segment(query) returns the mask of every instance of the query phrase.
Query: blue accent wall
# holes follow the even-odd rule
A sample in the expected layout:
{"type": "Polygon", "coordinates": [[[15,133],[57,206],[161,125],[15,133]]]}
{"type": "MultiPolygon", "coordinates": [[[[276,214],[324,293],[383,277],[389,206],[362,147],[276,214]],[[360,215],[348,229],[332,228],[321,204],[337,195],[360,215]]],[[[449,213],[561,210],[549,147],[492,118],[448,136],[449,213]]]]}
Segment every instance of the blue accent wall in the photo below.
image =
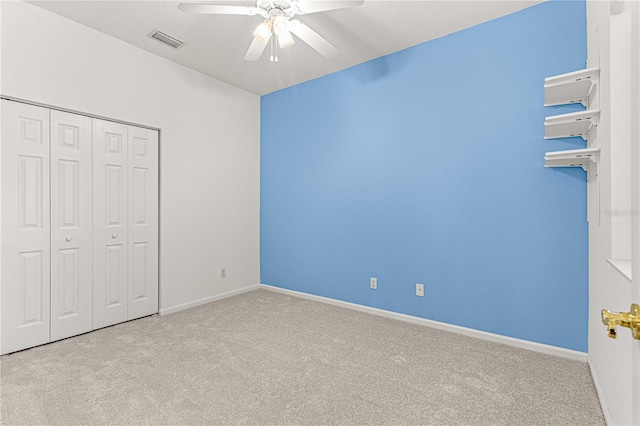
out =
{"type": "Polygon", "coordinates": [[[545,169],[544,152],[585,147],[583,139],[543,140],[545,116],[576,111],[574,106],[543,108],[544,78],[585,68],[586,57],[586,3],[558,1],[540,4],[523,11],[262,97],[261,102],[261,283],[546,344],[586,352],[588,305],[588,229],[586,219],[586,174],[581,168],[545,169]],[[425,297],[415,296],[415,283],[425,283],[425,297]],[[369,277],[378,277],[378,290],[369,290],[369,277]]]}

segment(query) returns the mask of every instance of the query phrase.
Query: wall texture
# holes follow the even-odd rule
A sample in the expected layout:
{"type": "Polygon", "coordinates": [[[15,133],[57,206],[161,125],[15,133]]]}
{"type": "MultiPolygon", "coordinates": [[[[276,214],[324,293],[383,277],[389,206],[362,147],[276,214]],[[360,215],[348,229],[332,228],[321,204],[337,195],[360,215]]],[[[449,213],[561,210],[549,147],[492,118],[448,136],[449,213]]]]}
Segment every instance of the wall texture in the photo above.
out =
{"type": "Polygon", "coordinates": [[[543,141],[544,116],[574,111],[574,107],[543,108],[543,78],[584,68],[586,59],[586,20],[584,1],[546,3],[322,78],[261,97],[261,282],[276,286],[579,351],[587,351],[588,278],[587,267],[586,177],[581,169],[544,169],[544,151],[584,148],[582,139],[543,141]],[[425,283],[425,298],[415,296],[415,283],[425,283]],[[369,277],[378,277],[378,290],[369,290],[369,277]]]}
{"type": "Polygon", "coordinates": [[[160,291],[160,309],[170,309],[259,283],[259,100],[257,96],[228,85],[24,2],[2,2],[1,29],[1,93],[5,95],[159,128],[161,132],[160,291]],[[227,278],[220,279],[221,267],[228,267],[227,278]]]}

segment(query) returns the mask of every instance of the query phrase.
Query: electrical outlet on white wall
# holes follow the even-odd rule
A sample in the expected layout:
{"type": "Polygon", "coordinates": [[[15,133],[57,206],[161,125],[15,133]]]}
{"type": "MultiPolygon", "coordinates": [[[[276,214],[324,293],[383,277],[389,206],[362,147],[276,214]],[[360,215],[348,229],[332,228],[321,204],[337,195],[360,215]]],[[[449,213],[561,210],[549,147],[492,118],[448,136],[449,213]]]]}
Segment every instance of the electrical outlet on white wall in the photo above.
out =
{"type": "Polygon", "coordinates": [[[416,296],[424,297],[424,284],[417,283],[416,286],[416,296]]]}
{"type": "Polygon", "coordinates": [[[220,270],[220,278],[226,278],[227,274],[227,268],[225,267],[220,270]]]}
{"type": "Polygon", "coordinates": [[[371,277],[370,280],[370,288],[373,289],[377,289],[377,278],[373,277],[371,277]]]}

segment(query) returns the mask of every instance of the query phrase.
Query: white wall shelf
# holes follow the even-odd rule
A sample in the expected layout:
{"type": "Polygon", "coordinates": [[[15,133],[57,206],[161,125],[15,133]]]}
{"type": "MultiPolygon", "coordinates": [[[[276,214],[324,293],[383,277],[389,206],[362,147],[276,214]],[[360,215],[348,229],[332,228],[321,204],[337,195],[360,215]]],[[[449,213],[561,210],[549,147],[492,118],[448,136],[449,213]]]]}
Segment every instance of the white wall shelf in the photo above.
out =
{"type": "Polygon", "coordinates": [[[587,140],[589,130],[598,122],[600,110],[588,110],[579,112],[546,117],[545,120],[545,139],[549,139],[571,137],[579,136],[587,140]]]}
{"type": "Polygon", "coordinates": [[[545,79],[545,97],[544,106],[554,106],[568,104],[580,103],[586,107],[589,105],[589,99],[594,89],[598,82],[599,74],[599,68],[591,68],[551,77],[545,79]]]}
{"type": "MultiPolygon", "coordinates": [[[[552,106],[572,104],[581,104],[587,109],[583,111],[546,117],[544,122],[545,130],[544,139],[552,139],[574,137],[580,137],[586,142],[588,147],[594,145],[594,141],[597,137],[597,126],[600,118],[599,101],[599,83],[600,71],[599,67],[595,67],[546,78],[544,84],[544,106],[552,106]]],[[[545,153],[545,167],[580,167],[587,172],[587,196],[589,200],[594,199],[599,200],[598,184],[594,182],[598,175],[599,147],[573,150],[550,152],[545,153]]],[[[599,222],[599,209],[590,210],[591,200],[587,205],[587,220],[599,222]]]]}
{"type": "Polygon", "coordinates": [[[545,167],[582,167],[585,171],[589,172],[592,165],[597,164],[599,158],[600,148],[585,148],[587,149],[570,150],[545,153],[545,167]]]}

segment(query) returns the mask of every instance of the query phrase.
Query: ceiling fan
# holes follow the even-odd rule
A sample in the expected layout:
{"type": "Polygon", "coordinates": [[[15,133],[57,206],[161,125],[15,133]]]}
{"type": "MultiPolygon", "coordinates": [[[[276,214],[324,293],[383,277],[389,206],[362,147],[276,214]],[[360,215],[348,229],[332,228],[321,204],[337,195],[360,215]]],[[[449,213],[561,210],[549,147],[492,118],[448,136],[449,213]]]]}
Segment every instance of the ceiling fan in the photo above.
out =
{"type": "Polygon", "coordinates": [[[270,42],[271,50],[271,61],[278,62],[277,51],[278,47],[283,48],[294,43],[293,34],[317,51],[326,58],[330,58],[336,55],[339,50],[316,32],[297,19],[290,19],[296,15],[301,15],[356,6],[363,4],[365,0],[256,0],[256,7],[229,5],[223,5],[196,3],[179,3],[179,9],[186,13],[246,15],[260,15],[265,19],[256,29],[253,34],[254,38],[245,56],[246,61],[257,61],[262,55],[266,47],[270,42]]]}

